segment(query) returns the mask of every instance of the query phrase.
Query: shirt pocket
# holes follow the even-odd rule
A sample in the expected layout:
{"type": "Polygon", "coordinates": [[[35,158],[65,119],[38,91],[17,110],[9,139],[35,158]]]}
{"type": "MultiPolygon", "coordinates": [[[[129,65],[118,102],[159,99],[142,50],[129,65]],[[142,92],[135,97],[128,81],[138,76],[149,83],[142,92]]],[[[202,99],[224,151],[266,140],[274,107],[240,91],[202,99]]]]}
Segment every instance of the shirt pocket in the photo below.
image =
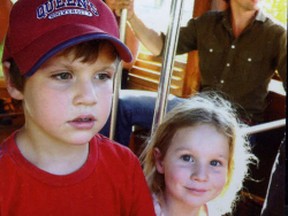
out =
{"type": "Polygon", "coordinates": [[[201,74],[204,79],[210,83],[217,82],[217,81],[221,76],[223,69],[225,61],[225,49],[218,42],[212,41],[207,40],[208,42],[199,47],[199,62],[201,74]]]}
{"type": "Polygon", "coordinates": [[[235,78],[244,82],[248,82],[252,83],[259,82],[259,79],[263,79],[266,75],[262,69],[265,65],[267,62],[264,61],[264,57],[262,53],[260,52],[255,52],[243,51],[236,54],[234,65],[233,69],[234,67],[234,72],[235,78]]]}

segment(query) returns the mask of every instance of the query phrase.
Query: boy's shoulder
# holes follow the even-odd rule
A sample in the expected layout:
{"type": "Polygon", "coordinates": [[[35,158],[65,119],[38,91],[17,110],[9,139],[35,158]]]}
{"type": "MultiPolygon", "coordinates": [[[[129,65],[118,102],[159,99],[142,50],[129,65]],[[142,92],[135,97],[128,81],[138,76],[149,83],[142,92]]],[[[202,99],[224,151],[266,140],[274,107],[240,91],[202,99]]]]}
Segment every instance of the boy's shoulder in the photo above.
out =
{"type": "Polygon", "coordinates": [[[8,153],[9,146],[13,144],[14,139],[15,135],[16,132],[13,132],[12,134],[5,139],[0,143],[0,162],[2,158],[3,159],[5,155],[9,154],[8,153]]]}
{"type": "Polygon", "coordinates": [[[0,179],[4,178],[3,177],[8,175],[11,170],[13,170],[13,162],[11,159],[11,148],[13,144],[14,140],[15,132],[14,132],[1,143],[0,144],[0,179]]]}
{"type": "Polygon", "coordinates": [[[117,150],[127,152],[127,151],[130,152],[132,151],[127,147],[107,137],[103,135],[98,133],[91,139],[90,143],[93,143],[98,145],[102,147],[100,148],[106,148],[112,150],[116,149],[117,150]]]}
{"type": "MultiPolygon", "coordinates": [[[[112,155],[120,159],[128,159],[132,160],[137,159],[136,155],[127,147],[120,144],[100,134],[97,134],[91,139],[90,144],[94,146],[93,150],[94,149],[98,152],[97,154],[101,156],[102,155],[112,155]]],[[[16,131],[15,131],[0,144],[0,159],[1,161],[4,157],[9,155],[9,151],[13,151],[13,146],[16,145],[14,139],[15,141],[15,137],[16,131]]]]}
{"type": "MultiPolygon", "coordinates": [[[[90,144],[89,155],[87,161],[87,166],[97,167],[99,170],[106,169],[107,166],[112,170],[116,172],[126,170],[127,173],[132,173],[136,170],[141,168],[139,159],[129,148],[119,144],[102,135],[98,134],[91,139],[90,144]]],[[[19,169],[29,170],[30,165],[29,167],[23,158],[20,152],[16,146],[15,139],[15,133],[14,133],[4,141],[0,146],[0,176],[7,176],[8,173],[13,174],[17,173],[19,169]]]]}
{"type": "Polygon", "coordinates": [[[98,152],[98,156],[102,156],[109,155],[110,159],[112,156],[116,159],[123,161],[136,160],[138,161],[138,159],[136,155],[127,147],[120,144],[100,134],[98,134],[94,136],[90,142],[91,145],[96,145],[96,151],[98,152]]]}

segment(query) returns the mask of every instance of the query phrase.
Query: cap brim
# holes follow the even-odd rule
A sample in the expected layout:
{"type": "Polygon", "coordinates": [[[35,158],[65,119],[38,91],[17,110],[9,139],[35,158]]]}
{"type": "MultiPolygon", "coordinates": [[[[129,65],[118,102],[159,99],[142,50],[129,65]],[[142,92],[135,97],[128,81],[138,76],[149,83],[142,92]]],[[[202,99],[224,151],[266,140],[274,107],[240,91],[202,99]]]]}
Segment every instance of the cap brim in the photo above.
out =
{"type": "Polygon", "coordinates": [[[21,72],[25,74],[25,76],[30,76],[35,73],[44,62],[51,57],[60,51],[64,49],[80,43],[86,41],[104,39],[110,41],[115,48],[119,55],[122,60],[126,62],[131,62],[133,58],[131,53],[128,47],[122,42],[117,38],[97,28],[80,24],[78,25],[74,23],[74,24],[62,26],[40,37],[35,41],[20,51],[12,55],[15,57],[16,64],[19,66],[21,72]],[[28,56],[33,62],[17,57],[20,56],[28,56]]]}

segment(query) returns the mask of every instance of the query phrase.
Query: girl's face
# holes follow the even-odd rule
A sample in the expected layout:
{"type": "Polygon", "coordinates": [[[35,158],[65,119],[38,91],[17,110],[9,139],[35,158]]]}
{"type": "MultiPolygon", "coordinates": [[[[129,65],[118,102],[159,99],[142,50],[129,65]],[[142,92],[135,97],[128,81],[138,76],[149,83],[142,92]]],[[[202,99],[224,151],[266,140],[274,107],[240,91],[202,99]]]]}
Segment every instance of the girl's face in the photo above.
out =
{"type": "Polygon", "coordinates": [[[196,126],[179,129],[174,136],[163,160],[161,160],[161,154],[159,149],[155,149],[156,166],[159,173],[164,175],[166,185],[164,194],[166,202],[175,204],[184,208],[199,208],[204,204],[218,196],[221,192],[227,180],[229,153],[229,141],[227,137],[216,130],[216,128],[210,125],[205,124],[196,126]]]}
{"type": "Polygon", "coordinates": [[[23,104],[25,115],[25,129],[27,129],[32,133],[36,133],[37,137],[41,136],[43,139],[53,141],[53,143],[83,144],[87,144],[90,140],[104,125],[109,115],[112,95],[112,90],[113,78],[116,68],[116,62],[112,54],[112,48],[109,46],[104,46],[99,51],[99,56],[95,62],[82,62],[81,59],[75,59],[73,51],[64,56],[60,54],[51,58],[45,63],[41,67],[34,75],[27,79],[23,95],[23,104]]]}

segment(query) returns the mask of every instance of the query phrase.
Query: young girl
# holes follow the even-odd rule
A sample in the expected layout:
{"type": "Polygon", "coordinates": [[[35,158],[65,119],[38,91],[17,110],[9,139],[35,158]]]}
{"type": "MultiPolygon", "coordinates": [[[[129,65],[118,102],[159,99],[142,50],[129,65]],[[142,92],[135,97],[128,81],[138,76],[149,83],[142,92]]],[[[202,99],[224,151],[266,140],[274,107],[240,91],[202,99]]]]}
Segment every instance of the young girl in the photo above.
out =
{"type": "Polygon", "coordinates": [[[245,136],[241,131],[242,124],[237,120],[236,116],[231,104],[215,93],[201,93],[194,96],[188,101],[178,106],[166,115],[165,119],[159,126],[153,135],[149,143],[141,156],[144,166],[144,170],[150,189],[153,194],[155,210],[157,216],[179,215],[183,216],[187,215],[191,216],[208,215],[218,216],[232,211],[234,205],[236,200],[238,191],[242,188],[242,182],[247,175],[248,165],[256,159],[250,152],[249,146],[245,136]]]}

